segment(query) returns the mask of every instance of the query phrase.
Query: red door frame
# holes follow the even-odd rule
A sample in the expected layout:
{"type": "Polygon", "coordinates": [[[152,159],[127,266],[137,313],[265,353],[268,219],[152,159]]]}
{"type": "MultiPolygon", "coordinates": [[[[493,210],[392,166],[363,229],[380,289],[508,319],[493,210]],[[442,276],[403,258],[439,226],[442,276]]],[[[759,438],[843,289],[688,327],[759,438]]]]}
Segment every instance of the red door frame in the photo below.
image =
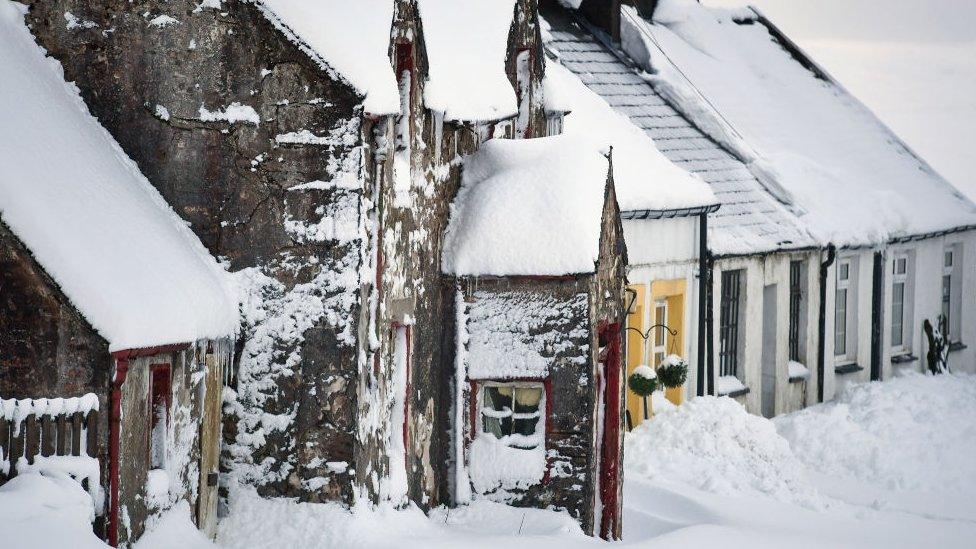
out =
{"type": "Polygon", "coordinates": [[[601,458],[601,468],[599,472],[602,509],[599,534],[601,538],[610,540],[620,538],[620,512],[621,456],[621,409],[622,405],[621,358],[621,336],[620,323],[601,324],[599,331],[599,340],[604,343],[604,350],[600,358],[603,365],[604,389],[604,415],[603,438],[600,442],[601,458]]]}

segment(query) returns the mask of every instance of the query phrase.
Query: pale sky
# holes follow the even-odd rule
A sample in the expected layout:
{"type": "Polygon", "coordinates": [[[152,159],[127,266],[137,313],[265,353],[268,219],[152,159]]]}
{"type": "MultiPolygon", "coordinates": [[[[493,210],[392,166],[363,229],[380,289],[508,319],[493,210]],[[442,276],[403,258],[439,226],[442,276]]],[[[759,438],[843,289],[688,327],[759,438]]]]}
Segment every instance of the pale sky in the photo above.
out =
{"type": "Polygon", "coordinates": [[[830,73],[871,109],[918,153],[958,187],[976,201],[976,0],[703,0],[706,5],[727,6],[755,5],[830,73]]]}

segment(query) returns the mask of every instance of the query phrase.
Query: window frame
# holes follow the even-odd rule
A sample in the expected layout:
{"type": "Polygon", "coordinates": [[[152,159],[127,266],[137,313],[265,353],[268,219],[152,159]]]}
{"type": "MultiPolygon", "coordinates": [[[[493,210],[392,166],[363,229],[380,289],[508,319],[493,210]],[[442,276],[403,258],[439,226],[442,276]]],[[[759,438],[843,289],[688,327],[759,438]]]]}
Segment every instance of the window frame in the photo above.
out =
{"type": "Polygon", "coordinates": [[[835,276],[834,311],[834,355],[835,363],[846,364],[856,362],[857,352],[856,346],[857,332],[856,306],[857,302],[857,279],[858,273],[856,257],[847,257],[838,259],[835,276]],[[842,290],[844,292],[843,337],[844,348],[842,353],[838,353],[837,345],[839,333],[838,328],[838,312],[839,296],[842,290]],[[846,279],[841,279],[841,273],[846,269],[846,279]]]}
{"type": "Polygon", "coordinates": [[[801,354],[801,332],[803,307],[804,303],[803,296],[804,260],[791,260],[789,276],[789,317],[788,350],[789,359],[801,363],[806,362],[801,354]]]}
{"type": "Polygon", "coordinates": [[[893,354],[904,354],[910,352],[910,338],[907,333],[911,325],[908,316],[911,310],[910,305],[910,281],[911,261],[908,252],[900,252],[893,255],[891,273],[892,279],[890,305],[889,345],[893,354]],[[899,331],[900,340],[895,343],[895,302],[895,287],[901,285],[900,316],[897,324],[899,331]],[[899,262],[904,262],[904,272],[899,272],[899,262]]]}
{"type": "Polygon", "coordinates": [[[962,309],[961,304],[962,284],[962,246],[958,243],[946,244],[943,250],[943,266],[940,287],[940,314],[946,315],[946,324],[948,332],[945,337],[949,343],[961,343],[962,323],[962,309]]]}
{"type": "Polygon", "coordinates": [[[484,435],[489,437],[495,442],[514,449],[530,451],[542,447],[544,451],[548,447],[549,435],[549,423],[548,419],[551,403],[551,384],[549,379],[526,378],[508,380],[502,379],[470,380],[471,398],[470,419],[471,425],[469,441],[479,436],[484,435]],[[484,430],[483,415],[485,404],[485,391],[486,387],[513,387],[513,400],[515,391],[519,388],[541,388],[541,395],[539,405],[539,420],[536,424],[534,435],[539,437],[539,443],[531,448],[513,445],[511,441],[484,430]]]}
{"type": "MultiPolygon", "coordinates": [[[[651,366],[655,368],[659,367],[663,360],[667,356],[668,340],[669,333],[665,327],[658,326],[654,329],[653,334],[649,341],[651,348],[651,366]],[[661,340],[661,344],[656,343],[659,336],[661,340]],[[660,361],[657,359],[660,353],[660,361]]],[[[668,327],[669,308],[667,298],[655,300],[652,320],[654,325],[661,324],[668,327]],[[657,314],[659,309],[663,309],[663,316],[659,323],[657,314]]]]}
{"type": "Polygon", "coordinates": [[[739,378],[739,362],[741,330],[742,302],[742,289],[743,285],[742,276],[745,269],[731,269],[722,271],[721,276],[719,308],[720,306],[719,339],[720,376],[733,376],[739,378]]]}

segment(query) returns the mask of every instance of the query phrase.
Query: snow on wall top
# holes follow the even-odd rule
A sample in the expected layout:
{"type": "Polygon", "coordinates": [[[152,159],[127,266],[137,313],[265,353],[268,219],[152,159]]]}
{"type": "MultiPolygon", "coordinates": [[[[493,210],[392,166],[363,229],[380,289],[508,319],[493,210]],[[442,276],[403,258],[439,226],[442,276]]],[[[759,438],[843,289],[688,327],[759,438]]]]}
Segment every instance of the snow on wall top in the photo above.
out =
{"type": "Polygon", "coordinates": [[[617,112],[601,97],[585,86],[579,77],[558,63],[550,62],[547,66],[545,93],[557,96],[551,100],[570,111],[564,120],[564,133],[586,140],[606,153],[613,146],[614,182],[621,211],[646,210],[665,210],[713,205],[718,202],[710,187],[698,177],[680,168],[664,157],[655,146],[654,141],[625,116],[617,112]]]}
{"type": "Polygon", "coordinates": [[[429,66],[429,75],[424,91],[425,105],[432,110],[444,113],[445,119],[452,121],[491,121],[514,116],[517,112],[516,95],[505,69],[508,39],[515,9],[515,0],[418,0],[429,66]]]}
{"type": "Polygon", "coordinates": [[[724,11],[710,9],[690,0],[661,0],[653,24],[639,18],[633,9],[624,7],[623,26],[631,26],[642,40],[624,44],[630,54],[647,68],[656,70],[655,82],[695,122],[746,159],[751,169],[773,194],[792,208],[817,238],[840,245],[868,245],[899,236],[928,233],[976,223],[976,207],[903,146],[863,105],[834,83],[817,77],[787,51],[751,10],[724,11]],[[647,51],[641,60],[640,49],[647,51]]]}
{"type": "Polygon", "coordinates": [[[43,53],[24,24],[22,5],[4,1],[0,6],[0,73],[4,74],[0,86],[0,216],[113,350],[187,342],[235,334],[238,323],[237,305],[228,286],[226,274],[112,138],[89,113],[76,88],[64,81],[61,66],[43,53]]]}
{"type": "Polygon", "coordinates": [[[389,49],[394,6],[394,0],[260,0],[260,4],[275,24],[283,24],[327,63],[344,77],[357,91],[365,96],[364,108],[367,113],[378,115],[397,114],[400,109],[399,93],[389,54],[389,49]]]}
{"type": "Polygon", "coordinates": [[[552,295],[517,291],[503,292],[476,291],[471,302],[465,304],[464,318],[466,323],[467,349],[464,355],[469,379],[493,379],[546,378],[550,373],[550,365],[556,363],[556,356],[561,356],[562,363],[585,364],[587,353],[587,333],[585,320],[588,313],[588,297],[584,292],[567,298],[558,298],[552,295]]]}
{"type": "Polygon", "coordinates": [[[451,207],[451,215],[445,234],[442,268],[443,273],[458,275],[557,275],[594,272],[599,250],[602,216],[608,172],[608,161],[587,141],[569,135],[520,140],[492,139],[483,144],[477,152],[465,158],[460,189],[451,207]]]}

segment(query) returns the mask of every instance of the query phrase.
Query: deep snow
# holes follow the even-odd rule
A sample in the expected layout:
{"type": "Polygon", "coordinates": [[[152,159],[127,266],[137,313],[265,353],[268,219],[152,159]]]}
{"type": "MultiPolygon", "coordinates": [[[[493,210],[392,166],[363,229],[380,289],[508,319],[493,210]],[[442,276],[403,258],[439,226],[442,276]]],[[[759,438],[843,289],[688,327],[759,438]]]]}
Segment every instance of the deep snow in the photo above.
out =
{"type": "MultiPolygon", "coordinates": [[[[614,547],[742,547],[757,548],[838,547],[970,547],[976,536],[976,519],[965,496],[976,487],[976,376],[926,376],[914,374],[884,382],[852,386],[834,401],[770,421],[750,414],[732,400],[724,397],[695,398],[678,407],[655,406],[656,416],[626,436],[624,541],[614,547]]],[[[400,510],[360,505],[348,510],[338,505],[261,499],[252,488],[234,488],[229,517],[220,522],[217,548],[380,548],[529,547],[547,549],[606,547],[605,542],[584,536],[574,521],[562,513],[535,509],[519,509],[482,500],[458,509],[437,508],[428,516],[413,506],[400,510]]],[[[70,540],[72,546],[101,547],[81,526],[91,512],[90,498],[78,488],[36,475],[25,475],[0,488],[0,532],[21,531],[22,547],[49,547],[70,540]]],[[[174,547],[213,548],[190,527],[188,509],[179,506],[163,515],[137,548],[174,547]]]]}

